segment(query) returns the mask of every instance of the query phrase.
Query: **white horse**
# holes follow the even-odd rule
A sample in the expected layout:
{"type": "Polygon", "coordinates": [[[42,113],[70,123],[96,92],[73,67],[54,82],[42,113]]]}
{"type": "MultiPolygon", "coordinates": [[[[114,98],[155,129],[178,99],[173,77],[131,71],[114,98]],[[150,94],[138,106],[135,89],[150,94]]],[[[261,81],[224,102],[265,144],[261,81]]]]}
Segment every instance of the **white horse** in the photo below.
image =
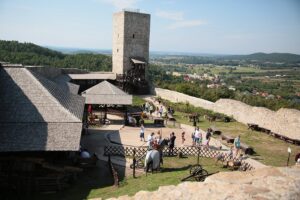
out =
{"type": "Polygon", "coordinates": [[[167,145],[169,140],[163,139],[159,145],[159,146],[158,150],[153,149],[148,151],[145,158],[145,166],[146,172],[148,172],[151,165],[151,171],[156,170],[158,170],[160,166],[160,163],[162,163],[162,151],[166,145],[167,145]]]}
{"type": "Polygon", "coordinates": [[[151,165],[151,171],[159,169],[160,165],[160,154],[158,150],[151,150],[147,152],[145,159],[145,165],[146,171],[147,173],[151,165]]]}

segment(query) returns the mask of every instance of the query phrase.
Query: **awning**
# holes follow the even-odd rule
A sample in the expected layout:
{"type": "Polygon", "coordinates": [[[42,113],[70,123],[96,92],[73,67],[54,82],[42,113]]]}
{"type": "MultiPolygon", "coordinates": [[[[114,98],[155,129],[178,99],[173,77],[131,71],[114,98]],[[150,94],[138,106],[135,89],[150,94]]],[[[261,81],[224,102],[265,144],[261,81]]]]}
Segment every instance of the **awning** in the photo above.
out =
{"type": "Polygon", "coordinates": [[[68,74],[69,77],[73,80],[116,80],[116,74],[111,72],[103,72],[101,73],[96,73],[80,74],[68,74]]]}
{"type": "Polygon", "coordinates": [[[146,62],[142,61],[143,60],[133,59],[132,57],[131,61],[135,64],[146,64],[146,62]]]}

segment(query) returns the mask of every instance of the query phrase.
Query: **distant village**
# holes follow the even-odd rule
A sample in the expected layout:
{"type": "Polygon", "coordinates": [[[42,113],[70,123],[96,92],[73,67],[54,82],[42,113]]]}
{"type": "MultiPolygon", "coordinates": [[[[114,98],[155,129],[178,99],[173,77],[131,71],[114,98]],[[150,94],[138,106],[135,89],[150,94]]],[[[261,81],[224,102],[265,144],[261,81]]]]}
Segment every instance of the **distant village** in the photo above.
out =
{"type": "MultiPolygon", "coordinates": [[[[187,74],[174,71],[173,72],[169,71],[166,72],[167,75],[171,75],[175,77],[182,77],[184,81],[188,82],[192,82],[192,83],[197,80],[200,81],[206,81],[210,82],[205,86],[210,89],[214,88],[227,87],[229,90],[236,91],[236,87],[232,85],[228,85],[218,74],[207,74],[209,73],[199,74],[195,73],[191,74],[187,74]]],[[[264,91],[259,91],[255,89],[252,92],[246,91],[243,92],[244,95],[252,95],[259,96],[263,97],[267,99],[279,99],[283,98],[279,95],[274,95],[264,91]]],[[[277,75],[274,77],[280,77],[286,75],[277,75]]],[[[242,82],[240,80],[236,80],[237,84],[242,82]]],[[[296,95],[298,95],[299,97],[300,93],[296,95]]]]}

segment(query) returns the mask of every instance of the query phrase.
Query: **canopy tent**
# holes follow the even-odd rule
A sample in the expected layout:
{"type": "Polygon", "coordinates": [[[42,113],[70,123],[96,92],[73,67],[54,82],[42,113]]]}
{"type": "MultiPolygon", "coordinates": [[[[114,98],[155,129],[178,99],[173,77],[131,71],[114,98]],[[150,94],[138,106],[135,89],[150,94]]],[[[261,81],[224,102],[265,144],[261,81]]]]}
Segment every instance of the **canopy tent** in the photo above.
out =
{"type": "Polygon", "coordinates": [[[131,105],[132,103],[132,95],[129,95],[123,91],[107,81],[104,81],[88,89],[81,93],[82,96],[86,98],[85,100],[85,104],[90,104],[111,105],[131,105]]]}

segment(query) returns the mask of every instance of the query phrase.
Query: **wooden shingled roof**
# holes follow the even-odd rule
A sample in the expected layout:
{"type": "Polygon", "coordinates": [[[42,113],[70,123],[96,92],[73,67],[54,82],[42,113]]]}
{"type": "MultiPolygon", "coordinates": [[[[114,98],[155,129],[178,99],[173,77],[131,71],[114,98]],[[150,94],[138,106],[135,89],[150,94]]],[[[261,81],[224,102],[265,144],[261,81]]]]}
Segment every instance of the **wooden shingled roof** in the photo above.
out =
{"type": "Polygon", "coordinates": [[[69,76],[66,74],[62,74],[58,76],[53,79],[53,81],[59,85],[59,86],[65,90],[66,90],[73,94],[78,94],[79,88],[81,86],[72,83],[68,81],[72,80],[71,79],[70,76],[69,76]]]}
{"type": "Polygon", "coordinates": [[[112,84],[107,81],[102,81],[102,82],[88,89],[81,93],[86,99],[85,98],[85,103],[88,104],[101,104],[120,105],[131,105],[132,103],[132,95],[130,95],[126,93],[112,84]]]}
{"type": "Polygon", "coordinates": [[[82,120],[84,105],[84,98],[78,95],[73,94],[68,91],[54,82],[42,76],[23,67],[0,67],[0,139],[1,143],[0,148],[0,152],[19,151],[77,151],[79,148],[82,126],[82,120]]]}

